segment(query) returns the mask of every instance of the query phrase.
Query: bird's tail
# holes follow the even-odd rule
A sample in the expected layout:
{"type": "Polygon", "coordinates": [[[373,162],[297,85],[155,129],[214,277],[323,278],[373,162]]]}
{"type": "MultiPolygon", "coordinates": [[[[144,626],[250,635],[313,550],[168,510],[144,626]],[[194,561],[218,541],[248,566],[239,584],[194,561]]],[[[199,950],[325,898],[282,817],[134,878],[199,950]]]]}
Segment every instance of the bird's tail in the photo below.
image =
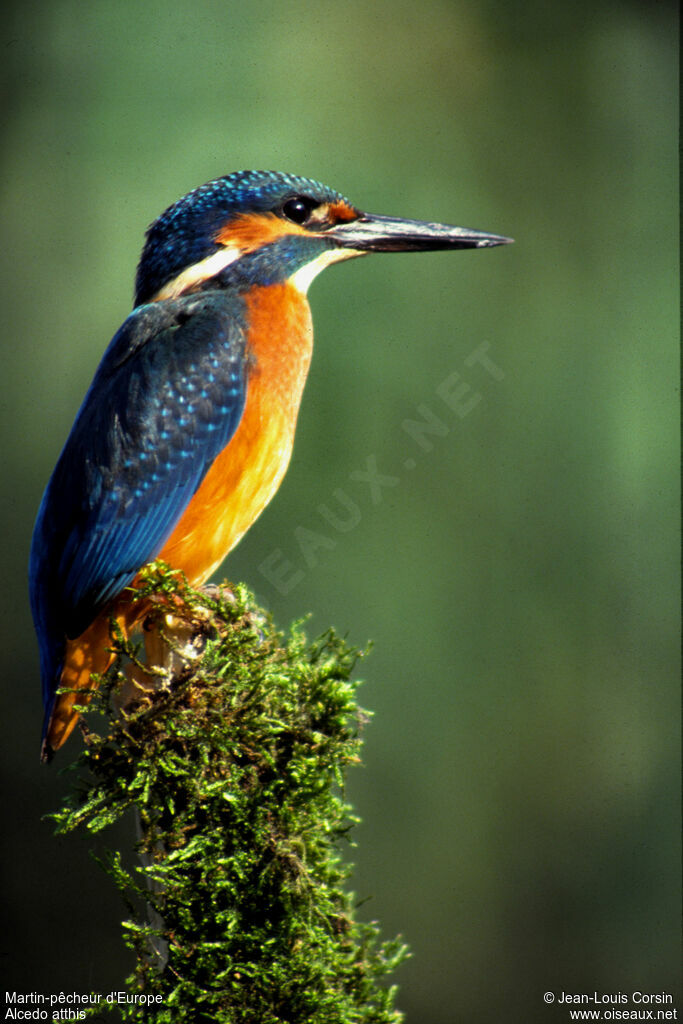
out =
{"type": "MultiPolygon", "coordinates": [[[[63,665],[58,684],[59,688],[68,688],[66,692],[58,694],[47,719],[41,753],[41,761],[49,762],[55,753],[66,741],[76,725],[79,715],[73,706],[86,704],[96,686],[93,674],[104,674],[115,659],[115,653],[111,651],[110,622],[113,613],[110,608],[106,614],[102,614],[76,639],[67,641],[63,665]]],[[[131,627],[130,614],[120,611],[113,614],[126,637],[131,627]]],[[[136,619],[140,612],[136,609],[136,619]]]]}

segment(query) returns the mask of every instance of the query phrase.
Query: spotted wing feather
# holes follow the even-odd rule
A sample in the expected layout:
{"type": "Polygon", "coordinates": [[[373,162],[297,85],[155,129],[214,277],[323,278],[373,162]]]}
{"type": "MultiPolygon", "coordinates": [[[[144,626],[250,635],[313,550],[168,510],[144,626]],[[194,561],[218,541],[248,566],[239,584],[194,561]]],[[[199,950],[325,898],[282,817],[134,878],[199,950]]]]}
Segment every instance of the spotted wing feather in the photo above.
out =
{"type": "Polygon", "coordinates": [[[106,350],[47,488],[36,521],[30,561],[31,603],[40,642],[44,701],[51,706],[61,667],[65,639],[79,636],[113,597],[129,584],[140,568],[159,553],[217,455],[228,443],[240,422],[246,398],[245,337],[239,302],[220,293],[206,293],[138,308],[129,316],[106,350]]]}

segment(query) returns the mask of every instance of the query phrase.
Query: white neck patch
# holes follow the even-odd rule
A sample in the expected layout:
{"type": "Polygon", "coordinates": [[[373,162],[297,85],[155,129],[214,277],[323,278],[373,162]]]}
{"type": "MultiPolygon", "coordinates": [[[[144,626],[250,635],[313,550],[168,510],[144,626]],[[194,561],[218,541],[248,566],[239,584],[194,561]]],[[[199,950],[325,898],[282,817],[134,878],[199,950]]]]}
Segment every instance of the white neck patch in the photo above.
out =
{"type": "Polygon", "coordinates": [[[198,263],[184,269],[177,277],[166,283],[154,297],[153,301],[160,301],[177,298],[190,288],[215,276],[240,258],[242,251],[236,247],[222,247],[216,252],[198,263]]]}

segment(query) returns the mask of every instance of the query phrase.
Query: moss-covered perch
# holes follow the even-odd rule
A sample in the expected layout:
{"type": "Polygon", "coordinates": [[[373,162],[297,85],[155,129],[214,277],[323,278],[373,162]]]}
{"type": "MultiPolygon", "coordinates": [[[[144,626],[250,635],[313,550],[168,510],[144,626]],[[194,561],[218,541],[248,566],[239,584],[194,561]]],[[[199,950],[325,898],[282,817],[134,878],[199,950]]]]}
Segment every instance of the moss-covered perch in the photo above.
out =
{"type": "Polygon", "coordinates": [[[379,943],[377,927],[355,921],[353,894],[344,889],[350,871],[339,850],[356,819],[343,794],[345,770],[358,759],[363,712],[357,707],[351,673],[359,654],[331,631],[310,645],[297,625],[283,638],[243,587],[196,592],[161,566],[149,571],[145,593],[152,602],[147,628],[162,630],[170,610],[199,640],[200,653],[180,664],[172,679],[119,714],[114,709],[126,659],[137,654],[119,639],[115,644],[121,655],[89,709],[106,713],[106,729],[96,734],[90,713],[85,750],[76,764],[81,779],[70,804],[55,816],[59,833],[83,826],[97,832],[135,807],[141,824],[140,853],[146,866],[125,870],[120,853],[109,855],[107,867],[124,894],[131,918],[123,923],[125,940],[137,955],[137,966],[127,982],[129,994],[144,993],[146,1003],[118,1006],[115,1012],[128,1021],[245,1024],[393,1024],[403,1018],[393,1007],[395,990],[380,983],[407,955],[401,942],[379,943]],[[160,960],[150,950],[164,949],[160,960]]]}

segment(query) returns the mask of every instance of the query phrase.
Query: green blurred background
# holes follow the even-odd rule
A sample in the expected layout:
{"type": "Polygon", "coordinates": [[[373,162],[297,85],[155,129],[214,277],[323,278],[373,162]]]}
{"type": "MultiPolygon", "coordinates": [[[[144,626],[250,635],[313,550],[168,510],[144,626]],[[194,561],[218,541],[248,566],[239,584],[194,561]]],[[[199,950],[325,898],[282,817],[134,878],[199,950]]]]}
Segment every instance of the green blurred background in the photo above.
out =
{"type": "MultiPolygon", "coordinates": [[[[167,205],[195,185],[237,168],[276,168],[319,178],[373,212],[442,220],[515,236],[515,246],[494,251],[376,257],[329,270],[311,289],[317,346],[291,467],[277,498],[231,557],[224,572],[251,585],[282,625],[310,610],[312,634],[334,624],[355,642],[375,641],[360,699],[376,713],[349,790],[364,821],[356,835],[354,887],[366,916],[407,937],[415,956],[397,976],[409,1024],[567,1020],[566,1009],[544,1005],[543,992],[680,991],[677,372],[676,23],[673,5],[645,3],[363,2],[58,2],[10,7],[5,17],[2,179],[3,269],[3,650],[6,912],[2,938],[5,985],[22,991],[118,988],[131,963],[119,940],[120,900],[88,853],[102,842],[54,839],[41,815],[57,807],[70,779],[59,772],[78,748],[78,739],[49,771],[38,766],[40,707],[37,658],[26,598],[25,569],[31,529],[40,496],[100,355],[130,307],[133,275],[145,227],[167,205]],[[479,400],[465,416],[448,407],[437,390],[455,372],[479,400]],[[329,524],[318,506],[345,517],[337,490],[357,505],[360,522],[345,533],[329,524]],[[426,452],[403,424],[430,414],[442,423],[426,452]],[[285,558],[293,586],[282,594],[259,566],[285,558]],[[376,494],[358,477],[372,462],[395,482],[376,494]],[[484,343],[496,370],[468,359],[484,343]]],[[[128,842],[125,828],[105,842],[128,842]]]]}

